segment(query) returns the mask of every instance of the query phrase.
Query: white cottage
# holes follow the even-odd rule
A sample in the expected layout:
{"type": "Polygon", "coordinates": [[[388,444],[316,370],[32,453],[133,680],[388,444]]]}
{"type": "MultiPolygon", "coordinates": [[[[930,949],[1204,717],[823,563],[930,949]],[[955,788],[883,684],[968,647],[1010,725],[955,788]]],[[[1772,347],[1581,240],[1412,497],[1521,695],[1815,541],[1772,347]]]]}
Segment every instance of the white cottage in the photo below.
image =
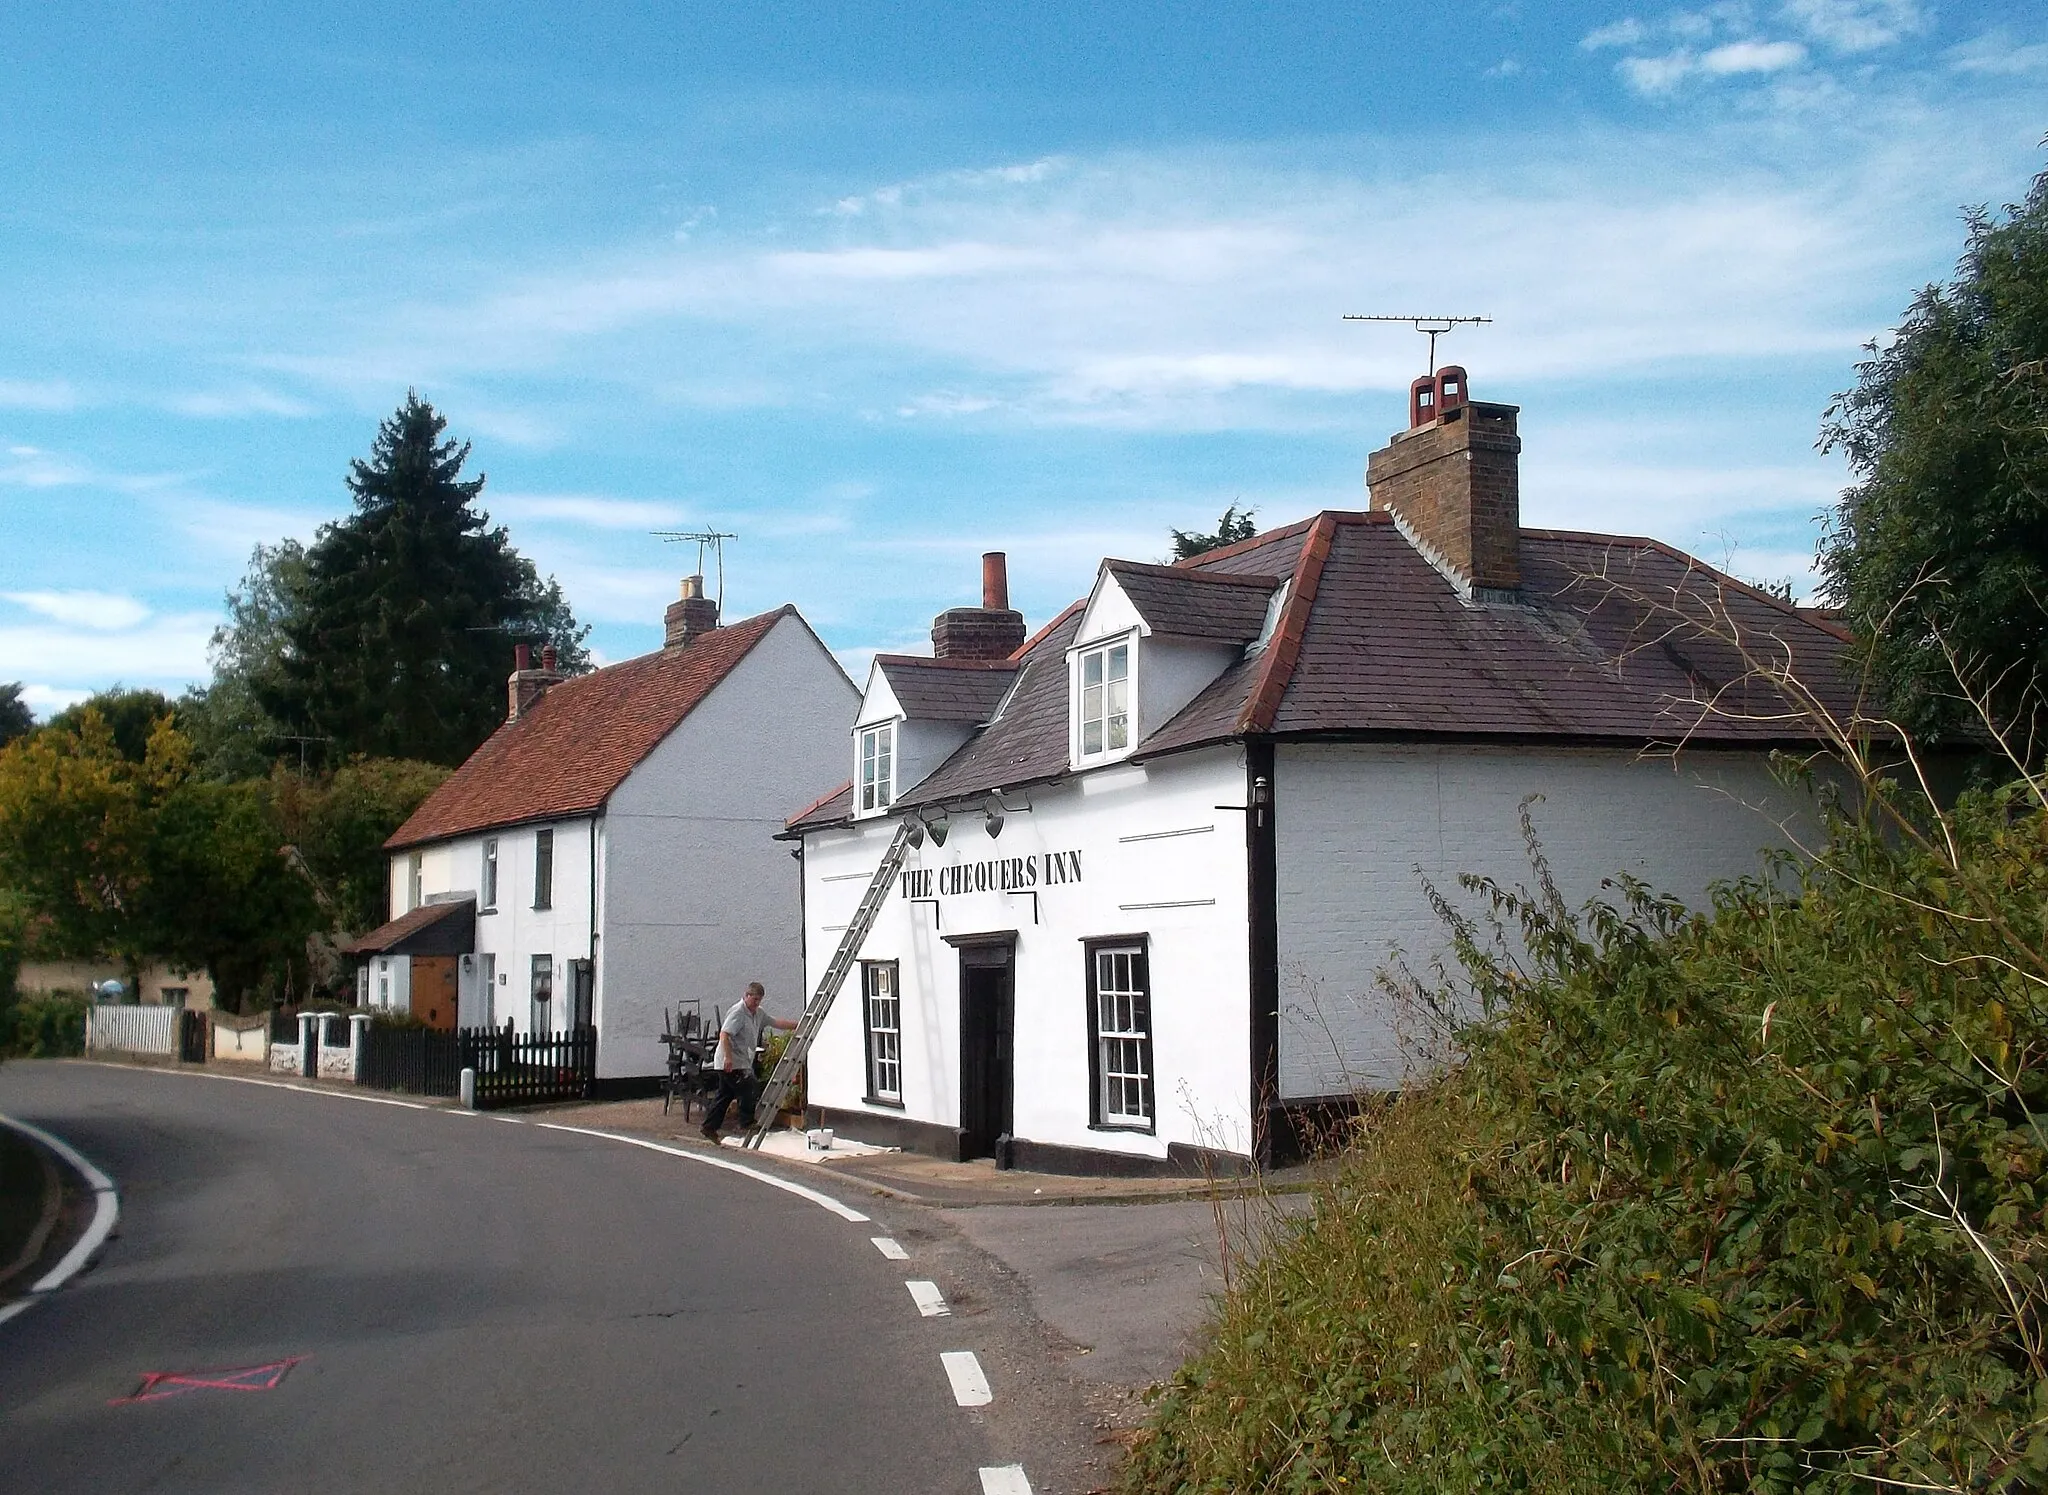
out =
{"type": "Polygon", "coordinates": [[[364,958],[358,994],[366,1005],[408,1011],[440,1027],[512,1026],[524,1033],[595,1025],[600,1082],[663,1072],[662,1012],[686,997],[728,1006],[752,979],[793,995],[802,981],[797,874],[774,837],[788,808],[844,773],[844,725],[859,692],[792,605],[723,628],[695,576],[668,611],[664,649],[567,680],[554,671],[551,650],[535,670],[522,647],[507,720],[389,840],[392,921],[354,943],[364,958]]]}
{"type": "Polygon", "coordinates": [[[1808,806],[1770,773],[1771,750],[1814,745],[1770,693],[1743,689],[1739,652],[1682,618],[1721,614],[1765,648],[1789,651],[1825,697],[1845,699],[1836,629],[1651,540],[1520,528],[1515,407],[1466,401],[1460,370],[1419,391],[1413,424],[1369,462],[1370,512],[1332,511],[1173,566],[1104,560],[1089,594],[1027,642],[990,557],[983,606],[941,615],[933,657],[878,657],[852,725],[852,783],[794,818],[784,835],[802,843],[806,956],[815,984],[901,820],[917,818],[921,835],[811,1053],[808,1096],[821,1121],[854,1136],[1035,1168],[1128,1173],[1265,1160],[1292,1150],[1303,1114],[1400,1081],[1402,1019],[1375,980],[1395,952],[1421,970],[1447,945],[1423,879],[1455,896],[1460,872],[1530,880],[1519,816],[1526,800],[1559,885],[1576,902],[1620,872],[1697,902],[1713,881],[1750,872],[1808,806]]]}

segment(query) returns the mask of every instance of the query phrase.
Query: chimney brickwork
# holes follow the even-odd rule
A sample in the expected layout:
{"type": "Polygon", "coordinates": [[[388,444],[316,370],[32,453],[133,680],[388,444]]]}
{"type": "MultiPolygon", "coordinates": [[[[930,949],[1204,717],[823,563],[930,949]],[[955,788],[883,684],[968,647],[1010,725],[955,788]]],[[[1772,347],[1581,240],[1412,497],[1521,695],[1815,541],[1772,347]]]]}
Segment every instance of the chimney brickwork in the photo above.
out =
{"type": "Polygon", "coordinates": [[[566,677],[556,669],[556,655],[553,645],[544,646],[541,668],[533,668],[531,646],[525,643],[515,644],[515,669],[508,680],[508,722],[515,722],[532,710],[548,689],[566,677]]]}
{"type": "Polygon", "coordinates": [[[719,627],[719,611],[717,602],[703,596],[702,576],[692,576],[682,579],[680,599],[665,610],[665,648],[684,648],[696,638],[719,627]]]}
{"type": "Polygon", "coordinates": [[[1435,419],[1395,436],[1388,446],[1370,455],[1367,472],[1371,509],[1391,512],[1413,542],[1471,598],[1481,601],[1511,600],[1521,586],[1518,458],[1522,447],[1517,428],[1518,407],[1471,401],[1446,409],[1435,419]]]}
{"type": "Polygon", "coordinates": [[[1027,632],[1022,614],[1008,606],[1006,555],[1000,551],[983,555],[983,605],[979,608],[951,608],[936,617],[931,633],[935,657],[974,660],[998,660],[1006,658],[1025,642],[1027,632]]]}

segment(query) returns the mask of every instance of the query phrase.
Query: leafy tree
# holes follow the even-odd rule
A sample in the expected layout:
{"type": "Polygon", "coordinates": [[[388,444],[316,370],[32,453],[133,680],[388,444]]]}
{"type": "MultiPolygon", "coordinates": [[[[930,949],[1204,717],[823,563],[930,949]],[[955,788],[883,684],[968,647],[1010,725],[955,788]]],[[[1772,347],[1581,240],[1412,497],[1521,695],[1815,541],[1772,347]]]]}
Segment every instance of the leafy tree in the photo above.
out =
{"type": "Polygon", "coordinates": [[[2008,723],[2031,724],[2048,683],[2048,172],[2001,219],[1979,209],[1968,217],[1968,245],[1952,282],[1923,289],[1888,346],[1858,367],[1858,385],[1830,406],[1822,446],[1843,450],[1856,477],[1822,542],[1820,560],[1828,592],[1866,643],[1876,679],[1905,725],[1925,729],[1952,726],[1964,712],[1954,687],[1956,672],[2008,723]]]}
{"type": "Polygon", "coordinates": [[[156,930],[149,899],[150,842],[155,809],[187,772],[189,748],[165,716],[158,719],[138,757],[124,752],[105,716],[93,706],[81,708],[73,725],[54,724],[0,750],[0,884],[15,890],[40,919],[53,954],[118,960],[132,978],[152,955],[156,930]]]}
{"type": "Polygon", "coordinates": [[[196,756],[209,777],[226,780],[266,776],[273,762],[301,763],[312,744],[293,740],[295,735],[264,708],[259,689],[275,695],[287,688],[286,658],[290,629],[304,617],[308,553],[297,541],[288,538],[274,545],[256,545],[240,586],[225,595],[228,621],[213,632],[209,652],[214,674],[208,686],[190,691],[178,703],[180,722],[193,738],[196,756]]]}
{"type": "Polygon", "coordinates": [[[516,639],[552,642],[566,671],[587,669],[586,628],[577,625],[557,582],[546,581],[475,505],[485,479],[461,476],[471,447],[444,437],[446,420],[411,392],[403,406],[380,426],[370,460],[352,462],[348,483],[356,511],[323,529],[306,556],[302,604],[281,623],[280,678],[252,677],[253,694],[262,709],[298,733],[327,739],[330,762],[357,754],[458,764],[502,721],[510,645],[516,639]]]}
{"type": "Polygon", "coordinates": [[[329,926],[357,933],[383,923],[388,913],[388,856],[382,844],[449,774],[445,766],[408,760],[358,759],[310,782],[279,769],[270,784],[282,836],[299,850],[331,906],[329,926]]]}
{"type": "Polygon", "coordinates": [[[35,725],[32,713],[21,697],[22,683],[0,683],[0,747],[30,732],[35,725]]]}
{"type": "Polygon", "coordinates": [[[147,757],[150,741],[159,723],[176,717],[175,707],[161,692],[145,689],[129,689],[116,684],[52,716],[44,730],[60,734],[78,735],[88,714],[97,716],[106,727],[118,752],[132,763],[141,763],[147,757]]]}
{"type": "Polygon", "coordinates": [[[1234,505],[1224,511],[1213,534],[1172,529],[1173,559],[1181,560],[1252,538],[1256,532],[1253,509],[1240,512],[1234,505]]]}

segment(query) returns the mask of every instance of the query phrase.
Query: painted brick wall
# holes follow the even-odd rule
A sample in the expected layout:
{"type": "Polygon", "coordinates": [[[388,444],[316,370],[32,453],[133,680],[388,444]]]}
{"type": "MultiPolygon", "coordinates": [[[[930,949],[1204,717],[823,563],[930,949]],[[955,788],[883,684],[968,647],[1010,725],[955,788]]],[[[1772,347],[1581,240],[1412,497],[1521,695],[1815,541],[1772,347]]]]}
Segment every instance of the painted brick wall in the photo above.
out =
{"type": "Polygon", "coordinates": [[[1424,877],[1461,907],[1477,912],[1478,901],[1457,888],[1459,873],[1478,872],[1515,886],[1533,883],[1517,812],[1525,795],[1542,794],[1532,819],[1561,891],[1573,907],[1601,893],[1600,881],[1625,871],[1698,907],[1712,882],[1759,871],[1761,848],[1786,844],[1783,825],[1811,827],[1808,801],[1774,781],[1763,754],[1692,753],[1675,769],[1670,759],[1640,759],[1627,752],[1334,745],[1282,746],[1276,762],[1281,1092],[1299,1098],[1395,1086],[1421,1032],[1415,1017],[1380,990],[1374,977],[1397,956],[1419,974],[1448,952],[1448,940],[1424,893],[1424,877]]]}

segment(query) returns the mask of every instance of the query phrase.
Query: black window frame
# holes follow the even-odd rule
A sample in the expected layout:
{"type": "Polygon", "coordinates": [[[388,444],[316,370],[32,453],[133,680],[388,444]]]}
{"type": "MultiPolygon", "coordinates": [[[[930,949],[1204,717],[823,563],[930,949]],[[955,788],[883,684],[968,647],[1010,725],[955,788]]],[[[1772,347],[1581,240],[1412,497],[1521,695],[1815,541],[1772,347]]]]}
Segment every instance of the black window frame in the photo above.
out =
{"type": "Polygon", "coordinates": [[[1157,1059],[1153,1011],[1155,994],[1150,974],[1150,940],[1148,934],[1093,937],[1082,941],[1084,950],[1090,1092],[1089,1105],[1089,1130],[1157,1136],[1158,1116],[1156,1089],[1157,1059]],[[1143,1014],[1142,1035],[1142,1088],[1147,1121],[1105,1120],[1098,956],[1103,952],[1132,951],[1141,966],[1143,1014]]]}
{"type": "Polygon", "coordinates": [[[532,907],[537,911],[551,909],[554,865],[554,828],[543,828],[535,831],[535,852],[533,902],[532,907]]]}
{"type": "Polygon", "coordinates": [[[861,960],[861,1004],[864,1046],[864,1103],[900,1110],[906,1108],[903,1093],[903,1004],[899,960],[861,960]],[[884,967],[890,971],[893,996],[896,1006],[896,1049],[897,1088],[894,1097],[883,1095],[876,1084],[875,1030],[872,1025],[871,991],[869,985],[870,971],[884,967]]]}

